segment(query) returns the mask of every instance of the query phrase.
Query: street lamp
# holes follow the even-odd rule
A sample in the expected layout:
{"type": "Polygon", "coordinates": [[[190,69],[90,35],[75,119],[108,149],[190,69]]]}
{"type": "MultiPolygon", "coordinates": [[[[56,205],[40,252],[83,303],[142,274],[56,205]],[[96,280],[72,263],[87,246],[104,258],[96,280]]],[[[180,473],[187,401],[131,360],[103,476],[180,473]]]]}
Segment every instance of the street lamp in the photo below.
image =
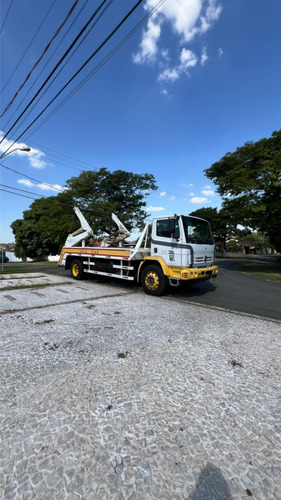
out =
{"type": "Polygon", "coordinates": [[[31,148],[29,147],[19,147],[17,148],[16,148],[10,151],[6,152],[5,152],[0,156],[0,160],[12,153],[18,150],[18,151],[25,152],[30,152],[31,150],[31,148]]]}
{"type": "MultiPolygon", "coordinates": [[[[4,158],[10,154],[18,150],[19,151],[23,152],[27,152],[31,151],[31,148],[29,147],[20,147],[13,149],[14,150],[4,152],[0,157],[0,160],[4,158]]],[[[3,263],[4,259],[3,248],[2,246],[1,251],[2,269],[2,274],[3,272],[3,263]]]]}

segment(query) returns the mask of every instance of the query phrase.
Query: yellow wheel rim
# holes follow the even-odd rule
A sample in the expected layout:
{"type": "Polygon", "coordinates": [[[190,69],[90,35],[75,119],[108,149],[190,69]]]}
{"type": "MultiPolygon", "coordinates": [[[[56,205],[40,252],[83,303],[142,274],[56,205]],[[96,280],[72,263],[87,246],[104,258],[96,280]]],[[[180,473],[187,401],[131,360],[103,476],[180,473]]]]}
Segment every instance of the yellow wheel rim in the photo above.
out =
{"type": "Polygon", "coordinates": [[[72,272],[73,276],[77,277],[79,273],[79,268],[77,264],[74,264],[72,267],[72,272]]]}
{"type": "Polygon", "coordinates": [[[146,275],[145,280],[145,285],[148,289],[152,290],[156,290],[159,286],[159,278],[157,274],[153,272],[150,272],[146,275]]]}

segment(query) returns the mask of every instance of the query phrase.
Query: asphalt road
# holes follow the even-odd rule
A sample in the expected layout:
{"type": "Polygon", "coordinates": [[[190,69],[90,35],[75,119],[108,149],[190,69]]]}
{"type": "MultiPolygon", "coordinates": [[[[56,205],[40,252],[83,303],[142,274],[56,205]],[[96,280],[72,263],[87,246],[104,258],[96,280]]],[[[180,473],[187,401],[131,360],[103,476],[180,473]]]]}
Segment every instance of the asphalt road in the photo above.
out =
{"type": "Polygon", "coordinates": [[[174,292],[174,296],[188,301],[244,313],[277,320],[281,321],[281,283],[267,281],[246,275],[236,270],[237,263],[237,259],[233,260],[222,260],[217,263],[219,267],[219,274],[216,280],[212,280],[195,285],[189,290],[179,290],[174,292]]]}
{"type": "MultiPolygon", "coordinates": [[[[281,283],[272,282],[248,276],[236,271],[236,266],[238,262],[246,261],[244,259],[222,259],[217,262],[219,269],[219,274],[216,279],[201,283],[196,284],[191,287],[186,287],[172,288],[167,298],[171,300],[180,300],[203,305],[210,306],[271,319],[281,321],[281,283]]],[[[14,267],[23,266],[30,267],[39,272],[64,276],[69,276],[69,271],[66,271],[55,264],[42,263],[19,263],[8,263],[14,267]]],[[[93,278],[86,278],[94,281],[110,283],[114,287],[133,287],[130,283],[126,282],[112,281],[101,279],[97,277],[93,278]]],[[[264,257],[265,261],[269,258],[264,257]]]]}

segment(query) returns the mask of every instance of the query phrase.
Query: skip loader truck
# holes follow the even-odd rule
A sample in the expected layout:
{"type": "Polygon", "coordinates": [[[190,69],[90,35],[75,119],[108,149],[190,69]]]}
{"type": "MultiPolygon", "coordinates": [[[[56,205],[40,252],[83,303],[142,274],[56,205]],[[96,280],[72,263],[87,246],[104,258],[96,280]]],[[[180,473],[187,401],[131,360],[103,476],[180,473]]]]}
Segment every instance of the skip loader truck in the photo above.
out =
{"type": "Polygon", "coordinates": [[[60,256],[59,265],[69,269],[73,278],[77,280],[82,279],[85,273],[133,281],[142,285],[144,291],[149,294],[159,296],[165,294],[170,286],[176,287],[183,283],[190,285],[200,281],[208,280],[217,276],[218,268],[214,263],[214,240],[209,223],[205,220],[191,216],[177,215],[157,217],[150,223],[146,224],[137,241],[133,243],[125,240],[131,235],[116,215],[112,213],[112,219],[117,227],[116,231],[104,237],[101,242],[96,242],[95,246],[86,246],[87,240],[93,236],[93,231],[78,207],[75,206],[74,210],[81,223],[81,228],[68,236],[60,256]]]}

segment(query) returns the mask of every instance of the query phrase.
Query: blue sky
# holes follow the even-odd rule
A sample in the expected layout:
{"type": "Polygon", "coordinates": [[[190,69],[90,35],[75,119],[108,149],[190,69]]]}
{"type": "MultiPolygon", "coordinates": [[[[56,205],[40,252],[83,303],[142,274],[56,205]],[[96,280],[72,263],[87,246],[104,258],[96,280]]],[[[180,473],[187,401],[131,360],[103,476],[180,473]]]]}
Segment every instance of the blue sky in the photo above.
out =
{"type": "MultiPolygon", "coordinates": [[[[33,200],[19,196],[53,195],[63,188],[66,180],[86,169],[105,167],[111,170],[122,169],[138,173],[153,173],[159,189],[147,197],[147,212],[152,216],[174,213],[189,213],[201,207],[220,207],[221,200],[210,180],[204,176],[204,170],[226,154],[247,142],[270,136],[274,130],[280,130],[281,102],[280,26],[281,0],[166,0],[97,72],[92,71],[159,2],[155,0],[145,0],[114,36],[32,127],[10,149],[25,145],[32,148],[30,153],[14,152],[1,161],[1,188],[12,192],[1,191],[1,222],[0,243],[15,240],[9,225],[28,209],[33,200]],[[80,89],[75,88],[92,72],[94,73],[80,89]],[[74,89],[73,97],[65,100],[74,89]]],[[[27,0],[1,0],[1,109],[2,113],[65,18],[75,0],[27,0]]],[[[107,9],[84,41],[40,100],[36,100],[0,145],[2,153],[14,142],[135,4],[137,0],[107,0],[107,9]]],[[[68,47],[94,11],[99,2],[79,0],[72,14],[1,120],[0,130],[3,138],[30,101],[68,47]]]]}

